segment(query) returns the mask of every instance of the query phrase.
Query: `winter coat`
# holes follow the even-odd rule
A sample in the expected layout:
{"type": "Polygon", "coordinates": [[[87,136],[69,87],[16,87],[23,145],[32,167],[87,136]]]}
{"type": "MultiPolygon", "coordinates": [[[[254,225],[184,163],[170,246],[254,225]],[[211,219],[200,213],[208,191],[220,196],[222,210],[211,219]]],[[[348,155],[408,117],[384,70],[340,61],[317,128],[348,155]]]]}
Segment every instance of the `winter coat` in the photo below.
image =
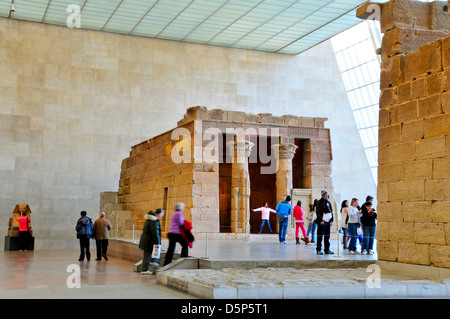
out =
{"type": "Polygon", "coordinates": [[[93,230],[94,226],[90,217],[84,216],[79,219],[76,226],[77,236],[78,239],[83,238],[89,238],[87,239],[93,238],[93,230]]]}
{"type": "Polygon", "coordinates": [[[320,224],[323,220],[324,213],[325,214],[329,213],[331,214],[331,218],[329,221],[330,223],[334,221],[333,216],[332,207],[330,201],[324,198],[322,198],[318,201],[316,209],[316,223],[320,224]]]}
{"type": "Polygon", "coordinates": [[[95,239],[98,240],[108,240],[109,238],[109,230],[111,230],[112,226],[109,220],[104,217],[101,217],[94,222],[94,227],[93,234],[95,239]]]}
{"type": "Polygon", "coordinates": [[[296,221],[303,221],[303,216],[304,214],[301,207],[297,205],[296,205],[293,210],[293,214],[296,221]]]}
{"type": "Polygon", "coordinates": [[[360,220],[362,225],[372,227],[376,226],[377,213],[376,213],[374,209],[370,214],[368,211],[368,209],[366,203],[361,207],[361,211],[362,215],[360,220]]]}
{"type": "Polygon", "coordinates": [[[144,218],[146,220],[140,239],[139,244],[139,248],[146,251],[152,250],[154,245],[158,245],[161,244],[161,229],[159,220],[154,212],[150,212],[150,213],[145,215],[144,218]]]}

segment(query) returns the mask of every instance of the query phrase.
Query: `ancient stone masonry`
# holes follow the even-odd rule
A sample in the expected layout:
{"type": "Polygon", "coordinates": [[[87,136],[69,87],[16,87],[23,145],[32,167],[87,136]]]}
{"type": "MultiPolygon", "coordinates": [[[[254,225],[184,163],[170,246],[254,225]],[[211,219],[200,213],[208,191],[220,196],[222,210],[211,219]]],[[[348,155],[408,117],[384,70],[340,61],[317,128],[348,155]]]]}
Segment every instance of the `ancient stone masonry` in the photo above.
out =
{"type": "Polygon", "coordinates": [[[185,218],[193,221],[195,234],[200,237],[205,233],[214,233],[216,238],[244,238],[251,232],[256,232],[254,217],[249,209],[262,206],[264,201],[269,201],[272,207],[285,196],[291,194],[293,188],[311,189],[312,199],[319,198],[321,189],[327,189],[332,195],[333,191],[331,179],[331,145],[329,129],[324,127],[325,118],[311,118],[288,115],[278,117],[266,113],[257,115],[218,109],[208,110],[205,106],[190,107],[176,128],[132,147],[129,157],[123,160],[117,199],[106,200],[115,194],[104,194],[105,200],[101,207],[116,209],[116,202],[122,205],[123,212],[115,211],[112,218],[124,228],[128,224],[140,222],[146,212],[160,207],[166,210],[162,223],[162,231],[167,231],[175,203],[180,201],[186,204],[185,218]],[[265,151],[270,158],[275,159],[274,170],[266,175],[261,175],[262,168],[270,168],[267,163],[261,164],[260,154],[265,151]],[[268,145],[260,143],[262,139],[272,141],[268,145]],[[124,212],[129,220],[119,217],[124,212]],[[213,139],[208,132],[217,132],[213,139]],[[212,154],[213,160],[207,157],[212,154]],[[239,132],[243,132],[242,140],[239,132]]]}
{"type": "MultiPolygon", "coordinates": [[[[379,122],[378,224],[378,255],[381,260],[450,268],[450,109],[450,35],[450,20],[448,14],[443,9],[445,2],[422,3],[415,1],[398,0],[388,2],[382,6],[381,17],[381,29],[385,33],[382,47],[381,88],[379,122]]],[[[364,18],[364,7],[360,11],[360,16],[364,18]]]]}

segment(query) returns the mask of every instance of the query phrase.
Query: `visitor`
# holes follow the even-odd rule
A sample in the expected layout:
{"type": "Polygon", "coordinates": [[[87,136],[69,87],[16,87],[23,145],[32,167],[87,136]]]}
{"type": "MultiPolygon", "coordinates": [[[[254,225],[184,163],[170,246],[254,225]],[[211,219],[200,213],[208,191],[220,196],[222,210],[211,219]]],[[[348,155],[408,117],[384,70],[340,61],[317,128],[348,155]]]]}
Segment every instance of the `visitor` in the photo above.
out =
{"type": "Polygon", "coordinates": [[[330,232],[333,221],[333,217],[332,206],[329,200],[329,195],[327,191],[322,190],[321,194],[321,198],[318,202],[316,209],[316,223],[318,224],[317,233],[317,241],[316,252],[319,256],[324,254],[322,250],[322,237],[324,242],[324,248],[325,254],[335,254],[330,249],[330,232]]]}
{"type": "Polygon", "coordinates": [[[93,238],[93,230],[94,226],[92,222],[91,218],[87,217],[87,212],[82,210],[80,214],[81,216],[77,222],[76,229],[77,233],[77,237],[80,243],[80,254],[79,261],[84,261],[86,255],[87,261],[90,261],[91,256],[90,249],[90,239],[93,238]]]}
{"type": "Polygon", "coordinates": [[[185,207],[184,203],[179,202],[175,206],[175,211],[172,216],[170,226],[167,234],[169,241],[169,245],[167,250],[165,259],[164,266],[171,263],[173,258],[174,251],[177,243],[181,244],[181,258],[188,257],[188,252],[189,246],[187,242],[182,238],[180,229],[184,224],[184,218],[183,211],[185,207]]]}
{"type": "Polygon", "coordinates": [[[347,225],[347,219],[349,206],[349,202],[348,200],[344,200],[341,204],[341,209],[340,214],[341,212],[341,218],[340,222],[341,232],[343,235],[343,250],[348,249],[348,242],[350,237],[349,232],[347,225]]]}
{"type": "Polygon", "coordinates": [[[292,209],[291,204],[290,206],[291,196],[287,195],[284,201],[280,201],[276,208],[276,212],[278,216],[279,222],[279,240],[280,244],[287,244],[286,239],[286,235],[288,226],[289,216],[291,215],[292,209]]]}
{"type": "Polygon", "coordinates": [[[316,232],[317,224],[315,223],[316,215],[315,213],[316,209],[317,208],[315,208],[319,200],[315,199],[313,204],[310,204],[309,207],[309,213],[308,217],[309,223],[307,231],[307,236],[309,241],[309,236],[310,232],[312,234],[310,243],[313,244],[315,243],[316,237],[316,232]]]}
{"type": "Polygon", "coordinates": [[[296,245],[300,244],[299,237],[299,229],[303,230],[302,231],[303,236],[302,240],[307,244],[309,243],[309,239],[307,236],[304,225],[303,218],[304,213],[303,212],[301,207],[302,203],[301,201],[298,201],[296,206],[294,207],[293,212],[294,217],[295,221],[296,235],[296,245]]]}
{"type": "Polygon", "coordinates": [[[113,229],[109,220],[105,218],[105,213],[101,212],[98,219],[94,222],[94,227],[93,234],[96,241],[97,256],[96,260],[101,262],[102,256],[106,260],[108,260],[107,253],[108,242],[109,236],[109,230],[113,229]]]}
{"type": "Polygon", "coordinates": [[[268,207],[268,202],[265,202],[264,206],[256,209],[253,209],[253,212],[256,212],[261,211],[261,216],[262,222],[258,233],[261,234],[265,223],[267,222],[267,223],[270,233],[273,233],[270,223],[270,213],[276,213],[276,211],[275,210],[268,207]]]}
{"type": "Polygon", "coordinates": [[[150,274],[153,272],[148,269],[150,265],[154,267],[159,267],[159,256],[161,248],[161,229],[159,220],[161,219],[164,214],[164,210],[159,208],[154,212],[150,211],[144,216],[145,222],[140,239],[139,244],[139,248],[143,250],[143,255],[141,273],[144,274],[150,274]]]}
{"type": "MultiPolygon", "coordinates": [[[[358,222],[357,229],[357,239],[361,248],[362,248],[363,240],[363,231],[361,223],[361,213],[358,216],[359,224],[358,222]]],[[[357,208],[357,210],[361,212],[362,208],[361,210],[361,206],[358,205],[357,208]]]]}
{"type": "Polygon", "coordinates": [[[359,252],[356,249],[356,245],[357,239],[359,236],[357,232],[357,231],[359,224],[359,220],[360,212],[357,208],[358,204],[358,200],[357,198],[353,198],[351,202],[350,206],[348,209],[348,217],[347,226],[350,236],[350,242],[348,247],[349,253],[350,254],[352,255],[359,252]]]}
{"type": "Polygon", "coordinates": [[[21,217],[18,218],[19,228],[19,250],[23,251],[28,250],[30,238],[30,218],[26,216],[26,212],[23,212],[21,216],[21,217]]]}
{"type": "Polygon", "coordinates": [[[366,254],[373,255],[373,248],[374,240],[376,232],[376,224],[377,214],[372,207],[372,203],[369,201],[362,206],[361,214],[362,213],[361,219],[361,223],[363,228],[363,235],[362,254],[366,254]]]}

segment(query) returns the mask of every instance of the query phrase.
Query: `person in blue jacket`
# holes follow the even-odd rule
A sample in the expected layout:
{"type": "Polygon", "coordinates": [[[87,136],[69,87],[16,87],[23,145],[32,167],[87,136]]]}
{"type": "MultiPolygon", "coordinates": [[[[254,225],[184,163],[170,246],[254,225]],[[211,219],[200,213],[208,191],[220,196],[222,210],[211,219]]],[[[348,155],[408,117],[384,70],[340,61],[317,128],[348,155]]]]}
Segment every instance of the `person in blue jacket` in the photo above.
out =
{"type": "Polygon", "coordinates": [[[77,222],[76,229],[77,233],[77,237],[80,242],[80,254],[79,261],[84,261],[86,255],[87,260],[90,261],[91,254],[90,251],[90,239],[93,238],[93,224],[91,218],[87,217],[86,211],[81,211],[81,216],[77,222]]]}
{"type": "Polygon", "coordinates": [[[286,244],[286,234],[288,226],[288,221],[292,211],[292,206],[290,205],[291,197],[291,196],[287,195],[284,201],[280,201],[276,208],[276,212],[278,216],[279,222],[279,242],[282,244],[286,244]]]}

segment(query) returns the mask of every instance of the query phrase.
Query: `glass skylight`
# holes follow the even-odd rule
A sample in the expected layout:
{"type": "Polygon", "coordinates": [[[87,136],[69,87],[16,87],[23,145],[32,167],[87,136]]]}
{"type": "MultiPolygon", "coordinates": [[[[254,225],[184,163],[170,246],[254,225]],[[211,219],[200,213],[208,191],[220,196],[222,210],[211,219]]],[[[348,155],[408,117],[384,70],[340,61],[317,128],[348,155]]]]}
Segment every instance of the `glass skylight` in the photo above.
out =
{"type": "Polygon", "coordinates": [[[366,155],[375,183],[377,183],[378,151],[379,96],[380,96],[380,61],[379,57],[376,53],[376,49],[381,46],[381,36],[379,23],[375,21],[365,21],[332,38],[332,43],[338,64],[347,93],[356,124],[359,132],[366,155]]]}
{"type": "Polygon", "coordinates": [[[330,38],[336,34],[360,22],[355,15],[355,9],[367,1],[360,0],[194,0],[0,0],[0,17],[6,17],[65,26],[70,13],[66,8],[71,4],[78,5],[81,11],[81,28],[172,40],[291,54],[298,54],[330,38]],[[10,14],[11,1],[14,1],[15,11],[10,14]]]}

